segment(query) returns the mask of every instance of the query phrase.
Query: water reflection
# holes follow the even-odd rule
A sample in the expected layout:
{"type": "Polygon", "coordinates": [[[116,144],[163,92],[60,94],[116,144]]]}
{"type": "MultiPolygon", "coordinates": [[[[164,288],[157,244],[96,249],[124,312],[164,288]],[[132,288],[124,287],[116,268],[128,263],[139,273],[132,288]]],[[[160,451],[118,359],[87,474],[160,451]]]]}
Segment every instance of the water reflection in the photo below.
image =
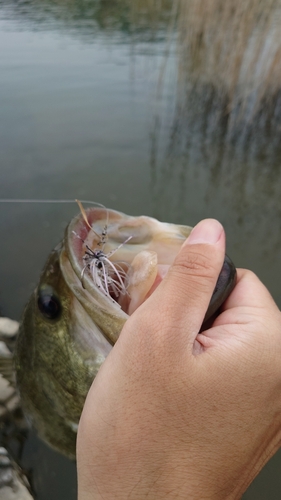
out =
{"type": "MultiPolygon", "coordinates": [[[[180,218],[182,213],[187,213],[190,202],[190,195],[194,201],[193,193],[196,185],[197,202],[206,203],[211,211],[221,218],[224,214],[239,233],[247,239],[254,236],[262,255],[270,254],[272,256],[280,251],[281,236],[280,232],[281,204],[280,192],[281,184],[281,171],[280,167],[281,157],[280,142],[276,137],[280,132],[259,139],[258,134],[244,141],[239,137],[236,144],[228,143],[220,133],[219,127],[208,127],[206,112],[201,102],[197,102],[197,113],[189,113],[184,126],[180,123],[170,129],[169,146],[161,158],[158,152],[158,161],[155,163],[155,137],[152,142],[151,162],[152,176],[157,180],[153,186],[155,214],[158,214],[159,201],[165,199],[167,216],[180,218]],[[177,198],[171,196],[171,184],[177,193],[177,198]],[[219,211],[224,207],[223,214],[219,211]]],[[[159,142],[158,135],[164,132],[157,126],[154,132],[159,142]]],[[[239,239],[239,246],[247,242],[239,239]]]]}
{"type": "Polygon", "coordinates": [[[89,2],[88,0],[69,0],[63,1],[41,0],[1,0],[0,4],[7,16],[29,23],[31,29],[40,30],[56,29],[60,31],[65,30],[89,42],[100,33],[107,37],[112,41],[112,37],[117,36],[121,39],[122,35],[126,37],[135,37],[136,41],[144,41],[149,42],[158,41],[165,38],[168,25],[170,21],[170,14],[172,7],[172,0],[136,0],[132,2],[128,0],[101,0],[89,2]]]}

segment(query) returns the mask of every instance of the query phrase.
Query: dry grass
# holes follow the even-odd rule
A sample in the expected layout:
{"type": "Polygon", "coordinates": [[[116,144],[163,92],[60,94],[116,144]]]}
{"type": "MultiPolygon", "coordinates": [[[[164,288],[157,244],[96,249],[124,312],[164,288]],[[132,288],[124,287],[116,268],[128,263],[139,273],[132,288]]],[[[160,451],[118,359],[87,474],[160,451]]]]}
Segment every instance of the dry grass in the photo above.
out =
{"type": "Polygon", "coordinates": [[[280,10],[281,4],[280,0],[179,0],[179,89],[185,92],[188,87],[196,85],[201,87],[210,86],[222,95],[227,97],[227,106],[229,112],[239,105],[241,114],[253,117],[259,110],[261,103],[271,98],[279,91],[281,84],[281,49],[280,10]]]}

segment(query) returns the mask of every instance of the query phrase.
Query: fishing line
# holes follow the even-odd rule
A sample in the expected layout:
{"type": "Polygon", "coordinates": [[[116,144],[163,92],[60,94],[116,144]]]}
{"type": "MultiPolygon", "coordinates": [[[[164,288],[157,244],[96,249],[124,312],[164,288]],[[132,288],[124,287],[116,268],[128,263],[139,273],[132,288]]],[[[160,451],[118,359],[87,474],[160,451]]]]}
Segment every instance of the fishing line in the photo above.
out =
{"type": "MultiPolygon", "coordinates": [[[[77,203],[77,201],[72,199],[8,199],[0,198],[0,203],[77,203]]],[[[107,209],[104,205],[97,202],[95,202],[87,200],[78,200],[82,203],[95,205],[107,209]]]]}

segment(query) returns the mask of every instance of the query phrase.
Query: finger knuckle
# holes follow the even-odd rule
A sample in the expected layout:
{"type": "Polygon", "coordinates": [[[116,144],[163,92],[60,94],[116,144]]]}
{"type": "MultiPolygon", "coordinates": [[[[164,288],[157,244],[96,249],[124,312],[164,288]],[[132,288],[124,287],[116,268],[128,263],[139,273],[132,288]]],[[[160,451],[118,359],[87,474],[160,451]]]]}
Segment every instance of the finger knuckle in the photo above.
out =
{"type": "Polygon", "coordinates": [[[182,276],[195,278],[202,281],[207,282],[213,281],[216,270],[216,262],[212,260],[213,255],[210,255],[210,250],[208,253],[202,250],[200,251],[189,250],[187,254],[180,254],[175,261],[173,268],[173,272],[182,276]]]}

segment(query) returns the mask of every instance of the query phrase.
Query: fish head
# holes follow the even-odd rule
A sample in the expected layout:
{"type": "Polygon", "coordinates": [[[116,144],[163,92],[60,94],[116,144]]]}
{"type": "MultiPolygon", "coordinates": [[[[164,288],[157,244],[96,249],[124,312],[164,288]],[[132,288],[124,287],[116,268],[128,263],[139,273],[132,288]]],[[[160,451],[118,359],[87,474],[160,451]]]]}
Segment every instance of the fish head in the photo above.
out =
{"type": "MultiPolygon", "coordinates": [[[[73,219],[66,229],[63,241],[51,253],[41,275],[38,285],[25,308],[19,334],[15,357],[16,361],[17,381],[24,408],[42,438],[54,448],[70,457],[75,458],[76,436],[79,420],[87,393],[96,374],[118,338],[125,322],[135,309],[149,297],[161,282],[190,232],[192,227],[161,222],[146,216],[135,217],[111,210],[100,208],[90,208],[73,219]]],[[[223,288],[227,290],[229,275],[228,270],[224,275],[223,288]]],[[[230,288],[234,286],[234,267],[232,264],[232,277],[230,288]]],[[[222,303],[223,294],[218,289],[216,293],[222,303]]]]}

